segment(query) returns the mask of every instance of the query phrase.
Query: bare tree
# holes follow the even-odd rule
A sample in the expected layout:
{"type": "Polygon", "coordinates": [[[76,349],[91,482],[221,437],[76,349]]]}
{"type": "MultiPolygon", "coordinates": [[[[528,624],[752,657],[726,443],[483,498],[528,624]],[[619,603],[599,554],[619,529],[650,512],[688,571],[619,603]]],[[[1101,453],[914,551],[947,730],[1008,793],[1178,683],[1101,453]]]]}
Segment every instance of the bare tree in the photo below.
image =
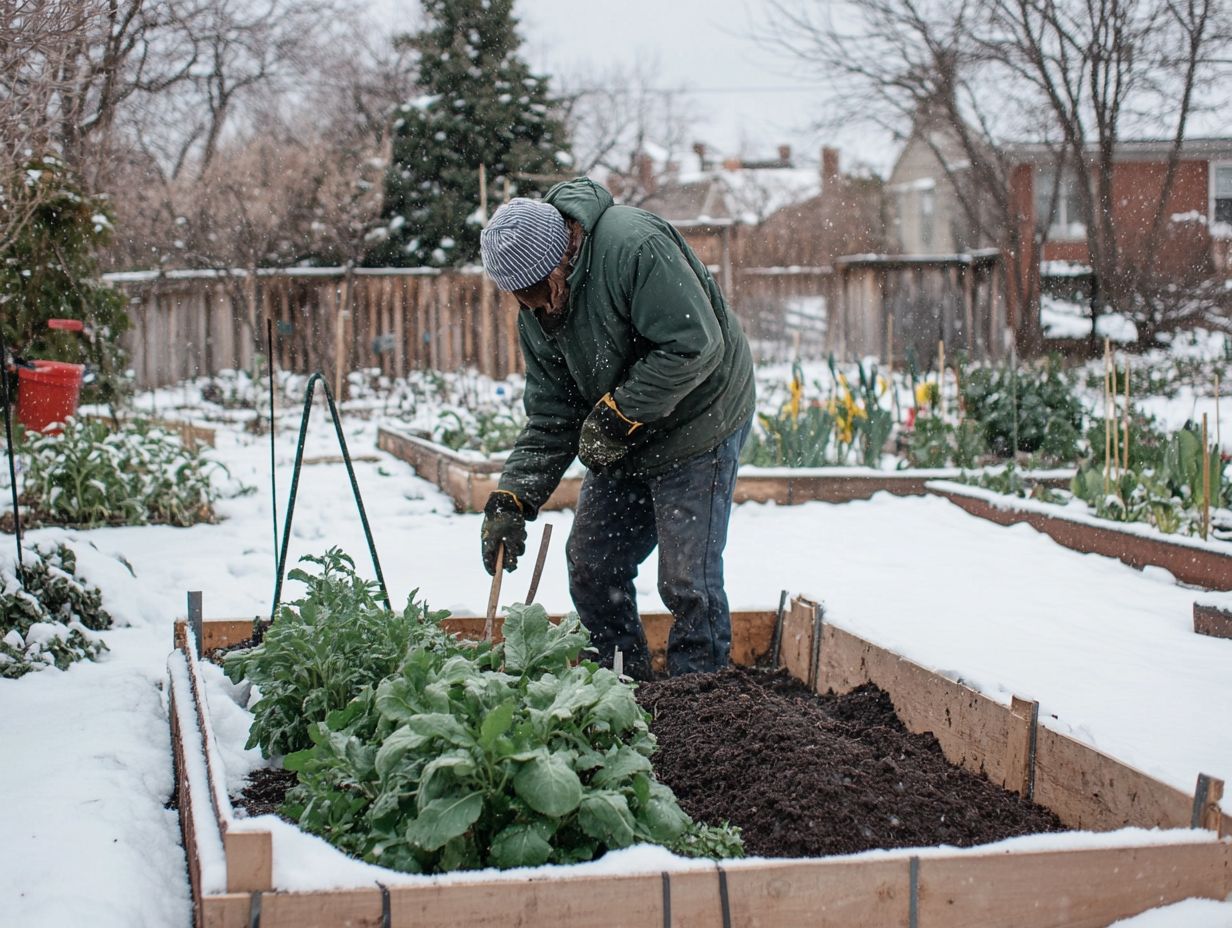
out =
{"type": "Polygon", "coordinates": [[[630,67],[612,67],[564,79],[562,95],[566,125],[574,146],[574,174],[621,178],[621,200],[636,205],[645,200],[664,179],[672,162],[678,166],[688,156],[700,114],[687,96],[686,86],[663,86],[658,60],[643,57],[630,67]]]}
{"type": "Polygon", "coordinates": [[[835,8],[790,0],[772,0],[771,25],[759,35],[765,45],[813,68],[834,88],[827,100],[828,115],[821,123],[830,130],[855,120],[870,123],[899,135],[914,134],[932,153],[953,190],[973,237],[996,244],[1010,259],[1005,276],[1009,303],[1020,314],[1019,349],[1028,350],[1039,335],[1027,310],[1038,298],[1038,275],[1023,271],[1014,258],[1031,245],[1013,196],[1013,161],[997,143],[1038,127],[1038,106],[1005,106],[1004,87],[1000,93],[983,79],[984,51],[973,35],[979,16],[979,0],[874,0],[835,8]]]}
{"type": "Polygon", "coordinates": [[[987,0],[981,45],[990,59],[1046,103],[1080,199],[1088,257],[1100,290],[1092,303],[1093,317],[1110,308],[1125,313],[1137,323],[1140,345],[1154,344],[1160,333],[1201,321],[1202,292],[1212,270],[1208,260],[1179,271],[1160,267],[1167,239],[1176,235],[1166,222],[1189,123],[1230,44],[1229,11],[1219,0],[987,0]],[[1145,127],[1146,136],[1168,141],[1164,172],[1158,189],[1147,194],[1150,219],[1143,234],[1130,236],[1116,226],[1114,162],[1126,129],[1145,127]]]}
{"type": "Polygon", "coordinates": [[[761,35],[764,43],[823,71],[836,90],[828,101],[834,120],[859,118],[902,131],[906,127],[933,150],[971,227],[1006,253],[1008,297],[1023,315],[1019,326],[1020,348],[1030,349],[1038,336],[1033,308],[1038,295],[1038,258],[1048,233],[1048,222],[1033,230],[1015,196],[1015,172],[1022,167],[1021,155],[1006,143],[1036,139],[1036,163],[1052,169],[1054,206],[1066,169],[1077,179],[1091,263],[1102,289],[1092,313],[1112,304],[1135,318],[1144,343],[1168,326],[1193,318],[1194,303],[1177,280],[1165,281],[1157,261],[1160,243],[1169,233],[1165,220],[1188,122],[1200,90],[1210,82],[1227,47],[1225,0],[870,0],[837,8],[792,0],[773,0],[774,24],[761,35]],[[1125,126],[1144,121],[1167,122],[1171,147],[1161,188],[1153,198],[1150,231],[1127,252],[1113,225],[1113,162],[1125,126]]]}

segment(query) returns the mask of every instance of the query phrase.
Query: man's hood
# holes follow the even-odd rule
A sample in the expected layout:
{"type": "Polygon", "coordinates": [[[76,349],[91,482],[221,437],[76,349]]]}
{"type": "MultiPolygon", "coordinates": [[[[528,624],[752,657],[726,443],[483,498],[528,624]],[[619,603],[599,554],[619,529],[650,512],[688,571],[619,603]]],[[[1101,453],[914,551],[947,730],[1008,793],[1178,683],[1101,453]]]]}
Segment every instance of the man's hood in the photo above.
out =
{"type": "Polygon", "coordinates": [[[562,214],[579,222],[588,236],[591,233],[603,212],[614,205],[613,197],[605,188],[585,177],[560,183],[552,187],[544,198],[546,202],[556,207],[562,214]]]}

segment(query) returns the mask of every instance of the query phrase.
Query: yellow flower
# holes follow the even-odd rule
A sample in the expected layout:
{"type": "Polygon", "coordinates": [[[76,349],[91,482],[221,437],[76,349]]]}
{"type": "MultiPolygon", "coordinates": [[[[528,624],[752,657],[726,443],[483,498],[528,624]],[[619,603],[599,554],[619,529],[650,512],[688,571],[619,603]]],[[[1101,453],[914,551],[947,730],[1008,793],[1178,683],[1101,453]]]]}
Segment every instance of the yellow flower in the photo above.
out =
{"type": "Polygon", "coordinates": [[[930,407],[935,404],[938,396],[937,383],[929,381],[917,384],[915,388],[915,395],[916,405],[922,407],[930,407]]]}
{"type": "Polygon", "coordinates": [[[793,423],[797,421],[803,392],[803,386],[801,381],[794,376],[789,387],[791,396],[789,404],[790,411],[793,423]]]}
{"type": "Polygon", "coordinates": [[[889,388],[888,383],[885,378],[878,374],[876,382],[878,396],[883,396],[889,388]]]}

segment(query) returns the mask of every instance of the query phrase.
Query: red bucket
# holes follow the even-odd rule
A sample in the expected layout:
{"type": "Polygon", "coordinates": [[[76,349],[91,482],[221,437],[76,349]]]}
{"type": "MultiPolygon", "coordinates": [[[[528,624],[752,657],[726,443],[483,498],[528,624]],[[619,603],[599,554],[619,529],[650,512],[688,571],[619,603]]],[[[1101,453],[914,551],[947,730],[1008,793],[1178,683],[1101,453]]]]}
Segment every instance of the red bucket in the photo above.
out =
{"type": "Polygon", "coordinates": [[[34,360],[32,369],[22,366],[18,366],[19,387],[18,391],[17,414],[18,421],[28,430],[40,432],[53,423],[61,422],[76,413],[78,405],[84,370],[84,365],[50,361],[34,360]]]}

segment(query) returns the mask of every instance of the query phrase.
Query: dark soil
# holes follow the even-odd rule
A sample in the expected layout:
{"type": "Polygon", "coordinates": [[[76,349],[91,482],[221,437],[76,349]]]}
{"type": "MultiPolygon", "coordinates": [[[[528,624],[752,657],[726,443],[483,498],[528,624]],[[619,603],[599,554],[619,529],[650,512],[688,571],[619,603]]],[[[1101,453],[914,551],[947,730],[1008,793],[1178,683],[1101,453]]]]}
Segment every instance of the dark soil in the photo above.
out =
{"type": "Polygon", "coordinates": [[[899,722],[888,694],[869,684],[843,696],[817,696],[785,672],[732,668],[713,674],[694,674],[640,686],[637,699],[653,715],[652,728],[660,744],[653,760],[656,775],[674,790],[683,808],[697,820],[715,824],[727,821],[742,828],[747,853],[770,857],[823,856],[881,848],[976,845],[1024,834],[1064,830],[1056,815],[946,761],[932,734],[912,734],[899,722]]]}
{"type": "Polygon", "coordinates": [[[259,768],[250,773],[240,797],[233,799],[234,804],[245,811],[250,817],[265,814],[277,814],[287,792],[297,784],[296,772],[277,768],[259,768]]]}

